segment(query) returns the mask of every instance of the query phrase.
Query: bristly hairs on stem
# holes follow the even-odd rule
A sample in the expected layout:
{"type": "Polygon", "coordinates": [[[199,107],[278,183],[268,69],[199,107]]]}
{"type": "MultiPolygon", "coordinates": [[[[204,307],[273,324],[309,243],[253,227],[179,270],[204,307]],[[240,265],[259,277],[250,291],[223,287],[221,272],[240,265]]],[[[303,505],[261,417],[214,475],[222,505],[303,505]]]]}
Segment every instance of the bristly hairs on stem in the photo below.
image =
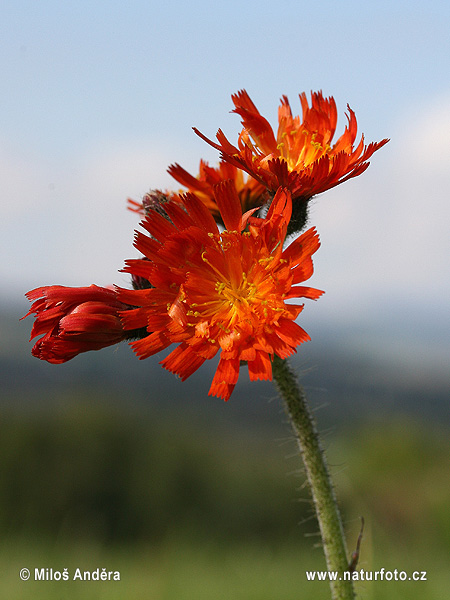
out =
{"type": "Polygon", "coordinates": [[[352,580],[344,577],[344,572],[349,570],[344,532],[341,518],[329,472],[319,438],[316,425],[306,400],[305,394],[287,360],[275,356],[273,360],[273,377],[283,399],[295,432],[309,484],[319,525],[328,571],[338,573],[336,580],[329,580],[333,600],[354,600],[355,596],[352,580]]]}

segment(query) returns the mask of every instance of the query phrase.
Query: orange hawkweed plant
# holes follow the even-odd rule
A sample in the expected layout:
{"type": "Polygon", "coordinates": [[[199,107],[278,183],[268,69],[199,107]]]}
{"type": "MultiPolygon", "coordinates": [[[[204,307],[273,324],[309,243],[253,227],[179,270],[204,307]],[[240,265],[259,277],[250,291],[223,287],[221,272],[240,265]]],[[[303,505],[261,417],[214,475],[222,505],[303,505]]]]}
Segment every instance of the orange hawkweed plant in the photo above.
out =
{"type": "Polygon", "coordinates": [[[303,117],[293,116],[287,97],[283,95],[278,112],[278,129],[276,134],[244,90],[232,96],[234,111],[241,116],[243,128],[234,147],[219,128],[216,144],[194,128],[197,134],[221,153],[221,162],[215,168],[200,160],[199,175],[193,176],[175,162],[167,169],[174,179],[186,188],[186,192],[151,189],[140,202],[128,199],[129,209],[143,216],[134,244],[142,257],[125,261],[124,271],[131,276],[132,290],[123,288],[44,286],[27,293],[35,319],[30,337],[43,336],[34,344],[32,355],[57,365],[89,350],[97,350],[127,340],[140,360],[173,348],[160,364],[184,381],[209,359],[220,358],[208,393],[228,401],[237,383],[241,367],[246,366],[251,381],[273,379],[281,395],[295,431],[316,510],[328,571],[340,574],[329,582],[333,600],[354,600],[352,579],[343,575],[355,569],[360,546],[349,563],[342,522],[315,424],[303,391],[287,360],[309,336],[297,321],[303,309],[303,299],[317,300],[323,292],[305,284],[313,274],[312,257],[321,244],[314,226],[303,232],[308,218],[309,199],[366,171],[371,156],[389,140],[365,145],[364,136],[357,142],[357,118],[348,106],[347,124],[342,135],[334,142],[338,111],[333,97],[324,98],[321,92],[311,93],[311,105],[303,92],[300,96],[303,117]]]}
{"type": "Polygon", "coordinates": [[[272,359],[274,355],[284,359],[294,353],[298,345],[311,338],[295,321],[304,305],[290,304],[289,300],[301,298],[318,299],[323,292],[301,284],[313,274],[312,256],[320,246],[316,229],[310,229],[284,250],[283,246],[292,208],[290,191],[279,188],[265,219],[252,217],[253,209],[242,214],[241,203],[232,181],[224,181],[215,187],[214,196],[226,230],[220,231],[213,217],[206,207],[195,195],[189,194],[181,197],[182,205],[171,200],[163,205],[166,217],[151,209],[141,224],[148,234],[137,232],[135,247],[143,254],[143,258],[127,260],[124,271],[148,280],[150,286],[136,290],[118,289],[118,300],[135,308],[121,313],[125,330],[147,329],[149,335],[130,344],[140,360],[156,354],[174,343],[179,345],[161,362],[162,366],[185,380],[205,362],[220,352],[220,359],[209,393],[228,400],[237,382],[241,363],[246,362],[251,380],[272,380],[272,359]]]}

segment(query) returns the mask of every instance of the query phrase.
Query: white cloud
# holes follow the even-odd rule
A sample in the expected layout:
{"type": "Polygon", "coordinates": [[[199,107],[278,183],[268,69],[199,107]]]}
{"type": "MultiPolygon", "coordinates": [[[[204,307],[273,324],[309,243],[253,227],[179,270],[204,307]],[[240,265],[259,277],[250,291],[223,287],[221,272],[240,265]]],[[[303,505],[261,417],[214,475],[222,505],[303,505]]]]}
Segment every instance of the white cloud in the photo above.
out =
{"type": "Polygon", "coordinates": [[[29,157],[24,153],[20,154],[4,140],[0,144],[0,186],[2,198],[0,205],[0,215],[2,227],[7,227],[19,216],[25,214],[34,208],[37,202],[42,206],[46,204],[48,196],[52,188],[51,178],[49,178],[48,167],[42,159],[29,157]]]}
{"type": "Polygon", "coordinates": [[[450,160],[448,149],[450,134],[450,94],[435,99],[428,108],[420,106],[408,112],[407,117],[401,127],[405,132],[405,140],[406,144],[404,156],[415,168],[422,169],[429,173],[447,173],[450,160]],[[409,124],[413,122],[413,128],[409,124]]]}
{"type": "Polygon", "coordinates": [[[413,113],[398,126],[389,144],[374,155],[368,171],[358,178],[334,189],[317,198],[311,214],[311,224],[317,225],[323,244],[316,256],[316,282],[332,293],[339,309],[351,305],[351,318],[362,300],[361,312],[381,303],[386,306],[417,303],[423,310],[430,309],[450,294],[450,235],[450,182],[449,155],[443,142],[450,139],[450,97],[424,108],[417,114],[413,113]]]}
{"type": "Polygon", "coordinates": [[[136,252],[132,246],[133,232],[140,218],[126,209],[126,200],[129,196],[139,199],[151,187],[164,187],[172,185],[166,169],[170,161],[167,150],[140,143],[106,143],[100,147],[92,148],[81,157],[48,167],[42,165],[41,160],[18,161],[5,169],[6,186],[15,192],[8,200],[7,220],[2,219],[2,243],[6,260],[2,260],[3,281],[17,289],[22,285],[27,290],[34,286],[58,283],[69,285],[105,284],[114,282],[125,285],[128,277],[117,272],[122,267],[125,258],[135,256],[136,252]]]}

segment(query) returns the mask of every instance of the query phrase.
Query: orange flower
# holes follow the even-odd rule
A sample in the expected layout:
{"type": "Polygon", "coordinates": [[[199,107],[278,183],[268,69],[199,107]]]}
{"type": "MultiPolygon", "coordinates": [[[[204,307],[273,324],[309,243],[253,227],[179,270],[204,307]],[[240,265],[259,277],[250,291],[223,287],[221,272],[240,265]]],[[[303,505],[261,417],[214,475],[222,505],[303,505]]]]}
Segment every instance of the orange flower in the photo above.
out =
{"type": "Polygon", "coordinates": [[[199,175],[194,177],[178,164],[171,165],[168,169],[169,174],[179,183],[188,188],[189,192],[195,193],[202,201],[214,217],[217,222],[222,223],[220,211],[216,202],[214,192],[214,186],[225,180],[231,180],[234,184],[235,188],[240,200],[243,212],[255,207],[259,207],[267,201],[266,194],[266,187],[252,177],[246,177],[241,169],[225,161],[221,161],[217,168],[210,167],[204,160],[200,161],[199,175]]]}
{"type": "Polygon", "coordinates": [[[272,379],[271,358],[275,355],[285,358],[295,352],[299,344],[311,338],[295,321],[304,306],[286,303],[289,299],[302,298],[317,299],[323,292],[299,285],[313,274],[311,255],[319,248],[319,239],[314,229],[310,229],[283,251],[283,245],[292,209],[291,194],[281,188],[276,194],[265,219],[258,219],[251,216],[255,209],[242,214],[241,204],[233,182],[227,181],[215,187],[215,200],[226,228],[221,234],[208,208],[193,194],[181,197],[184,208],[177,202],[165,203],[166,219],[155,211],[149,211],[142,224],[150,236],[138,231],[134,245],[146,258],[127,260],[125,271],[147,279],[152,287],[148,289],[130,290],[118,289],[119,301],[137,308],[121,313],[125,330],[146,328],[150,335],[130,344],[140,359],[153,355],[174,343],[179,344],[161,363],[163,367],[185,379],[221,350],[221,356],[209,393],[228,400],[237,382],[241,361],[246,361],[251,380],[272,379]]]}
{"type": "MultiPolygon", "coordinates": [[[[218,223],[223,224],[220,211],[216,202],[214,192],[214,186],[225,180],[232,181],[240,200],[243,212],[262,205],[269,200],[265,186],[253,178],[245,176],[242,170],[224,161],[220,162],[217,168],[210,167],[204,160],[200,161],[199,174],[196,178],[177,163],[169,166],[168,172],[176,181],[187,188],[189,192],[194,193],[205,205],[218,223]]],[[[140,203],[128,198],[128,209],[145,216],[147,210],[154,209],[158,211],[160,206],[169,200],[180,201],[180,194],[173,192],[163,192],[159,190],[150,190],[140,203]]]]}
{"type": "Polygon", "coordinates": [[[259,112],[244,89],[231,97],[235,106],[234,112],[241,116],[244,129],[239,136],[238,147],[232,145],[220,129],[217,134],[218,144],[208,139],[194,127],[194,131],[209,144],[221,152],[221,158],[233,165],[244,170],[274,193],[281,185],[291,192],[293,201],[299,199],[306,201],[316,194],[320,193],[364,172],[369,165],[368,160],[374,152],[387,143],[387,139],[364,146],[364,135],[356,146],[357,124],[354,112],[348,107],[348,124],[340,138],[332,145],[337,122],[337,109],[333,97],[324,98],[321,92],[311,93],[311,108],[304,93],[299,95],[304,119],[293,117],[287,97],[282,97],[278,113],[278,131],[276,137],[269,123],[259,112]]]}
{"type": "Polygon", "coordinates": [[[66,362],[82,352],[100,349],[117,343],[129,336],[124,332],[118,311],[128,308],[118,300],[115,290],[94,286],[75,288],[54,285],[37,288],[25,294],[30,301],[35,300],[25,318],[33,313],[37,316],[31,332],[30,340],[38,335],[46,334],[35,343],[31,355],[55,364],[66,362]]]}

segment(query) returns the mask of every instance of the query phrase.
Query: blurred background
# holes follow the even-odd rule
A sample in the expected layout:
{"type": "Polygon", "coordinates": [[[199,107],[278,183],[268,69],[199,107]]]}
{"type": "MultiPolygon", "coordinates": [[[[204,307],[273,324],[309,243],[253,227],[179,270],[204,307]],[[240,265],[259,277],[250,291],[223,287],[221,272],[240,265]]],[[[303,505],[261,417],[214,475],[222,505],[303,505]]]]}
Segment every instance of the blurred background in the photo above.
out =
{"type": "Polygon", "coordinates": [[[320,2],[194,2],[39,2],[3,0],[0,10],[0,71],[3,89],[0,99],[1,272],[0,303],[0,589],[2,597],[27,599],[140,597],[160,600],[329,598],[327,584],[306,582],[305,569],[325,568],[301,464],[284,410],[271,384],[250,384],[244,374],[228,404],[207,395],[215,364],[203,368],[183,384],[158,366],[160,358],[138,362],[125,344],[80,357],[56,367],[30,357],[30,320],[18,322],[29,308],[23,293],[40,285],[129,285],[125,274],[119,272],[126,258],[137,256],[131,242],[138,218],[125,209],[127,196],[139,200],[150,187],[175,187],[165,169],[174,161],[196,174],[200,157],[215,165],[218,155],[192,132],[193,125],[212,138],[220,126],[232,141],[240,129],[239,118],[231,113],[231,94],[245,87],[262,114],[275,126],[280,95],[288,94],[294,113],[300,112],[298,92],[322,89],[325,96],[334,95],[339,109],[338,136],[344,129],[347,102],[368,142],[392,138],[374,157],[367,173],[314,199],[310,220],[322,236],[311,285],[327,291],[319,302],[306,305],[301,323],[311,336],[294,361],[317,416],[342,507],[350,550],[354,549],[363,515],[366,523],[359,566],[369,570],[427,571],[427,582],[368,582],[357,587],[362,599],[443,599],[448,589],[450,531],[449,486],[450,377],[449,260],[450,8],[448,2],[320,2]],[[19,571],[23,567],[120,570],[121,582],[20,582],[19,571]]]}

